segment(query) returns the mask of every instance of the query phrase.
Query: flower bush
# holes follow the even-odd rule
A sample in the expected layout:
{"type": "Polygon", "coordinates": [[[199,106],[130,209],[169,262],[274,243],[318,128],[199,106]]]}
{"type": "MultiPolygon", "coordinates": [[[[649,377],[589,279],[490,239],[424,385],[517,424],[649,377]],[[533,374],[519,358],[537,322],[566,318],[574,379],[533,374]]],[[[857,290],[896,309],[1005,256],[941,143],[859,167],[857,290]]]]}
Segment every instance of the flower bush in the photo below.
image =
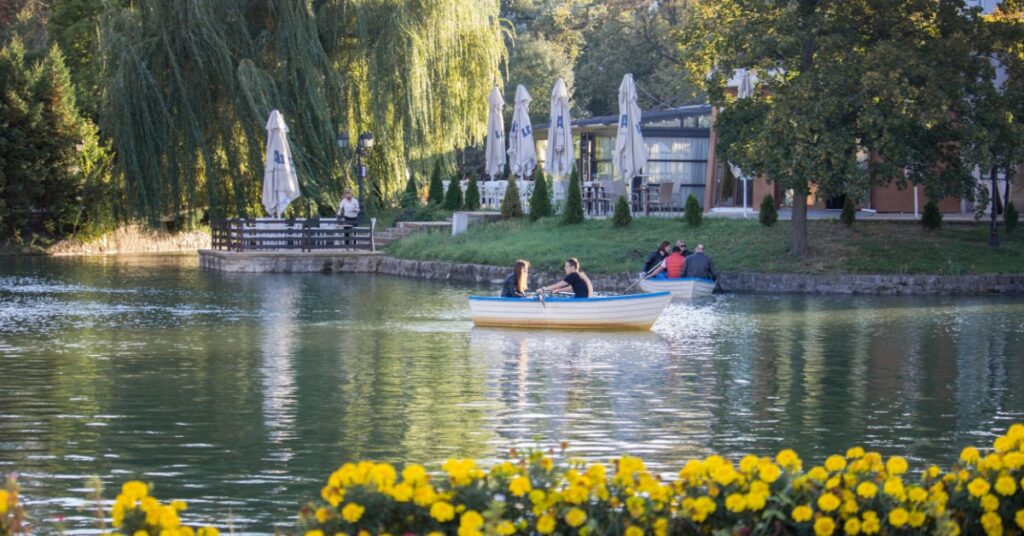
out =
{"type": "Polygon", "coordinates": [[[392,465],[367,462],[344,465],[330,476],[321,493],[322,503],[309,505],[300,512],[300,525],[307,536],[340,535],[412,534],[474,536],[482,534],[553,534],[655,536],[674,534],[811,534],[816,536],[894,534],[1020,534],[1024,527],[1024,425],[1017,424],[995,440],[992,450],[985,453],[968,446],[949,472],[932,465],[914,477],[905,457],[888,457],[856,447],[807,469],[797,453],[787,449],[770,458],[748,455],[734,461],[715,455],[687,462],[671,482],[649,472],[639,458],[623,457],[608,465],[571,460],[557,467],[552,458],[537,451],[499,464],[485,472],[472,460],[447,460],[439,478],[432,478],[422,466],[408,465],[399,473],[392,465]]]}
{"type": "MultiPolygon", "coordinates": [[[[794,450],[783,450],[773,457],[745,456],[733,461],[717,455],[687,462],[674,478],[664,479],[648,471],[640,458],[624,456],[607,465],[571,459],[557,465],[549,453],[530,452],[484,470],[472,459],[450,459],[443,465],[441,474],[431,475],[423,466],[411,464],[399,470],[389,464],[368,462],[346,464],[331,474],[321,491],[320,501],[309,504],[299,512],[299,529],[307,536],[423,535],[427,536],[528,535],[563,534],[567,535],[664,536],[671,534],[802,535],[995,535],[1024,533],[1024,425],[1014,424],[985,451],[968,446],[948,472],[934,465],[914,474],[903,456],[888,457],[856,447],[808,468],[794,450]]],[[[116,533],[135,536],[218,535],[217,529],[207,527],[196,530],[182,525],[178,515],[187,506],[178,500],[165,504],[150,496],[147,484],[133,480],[124,484],[110,512],[116,533]]],[[[16,487],[10,482],[0,496],[0,536],[18,533],[21,518],[16,487]]]]}

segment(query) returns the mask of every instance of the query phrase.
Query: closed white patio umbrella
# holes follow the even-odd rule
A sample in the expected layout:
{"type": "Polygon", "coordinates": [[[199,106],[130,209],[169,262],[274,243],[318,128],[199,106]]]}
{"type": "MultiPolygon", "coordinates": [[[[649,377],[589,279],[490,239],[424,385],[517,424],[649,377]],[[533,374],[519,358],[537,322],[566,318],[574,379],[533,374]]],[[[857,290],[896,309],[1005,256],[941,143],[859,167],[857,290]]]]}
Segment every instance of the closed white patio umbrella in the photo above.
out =
{"type": "Polygon", "coordinates": [[[501,93],[496,85],[488,97],[489,112],[488,119],[488,130],[485,149],[485,173],[492,178],[503,175],[506,162],[506,155],[504,143],[504,128],[503,109],[504,103],[501,93]]]}
{"type": "MultiPolygon", "coordinates": [[[[739,78],[737,88],[737,96],[740,100],[752,96],[752,84],[750,71],[746,69],[742,69],[739,74],[739,78]]],[[[748,215],[748,210],[749,202],[747,194],[747,183],[751,178],[746,174],[737,166],[730,162],[729,163],[730,170],[734,177],[741,179],[743,186],[743,212],[745,219],[748,215]]]]}
{"type": "Polygon", "coordinates": [[[575,159],[567,90],[564,82],[560,77],[555,83],[552,91],[551,102],[549,136],[546,155],[545,170],[557,178],[560,178],[570,173],[575,159]]]}
{"type": "Polygon", "coordinates": [[[512,122],[510,127],[508,155],[510,168],[513,174],[519,176],[529,176],[536,166],[536,152],[529,113],[529,104],[532,99],[523,85],[518,85],[516,93],[512,122]]]}
{"type": "Polygon", "coordinates": [[[299,197],[299,186],[296,173],[287,138],[288,131],[281,113],[277,110],[272,110],[266,128],[268,132],[265,169],[263,181],[262,203],[267,213],[275,217],[279,217],[293,200],[299,197]]]}
{"type": "Polygon", "coordinates": [[[613,159],[613,164],[616,170],[627,180],[639,175],[641,169],[647,162],[647,152],[640,129],[641,119],[641,111],[637,101],[636,89],[632,74],[626,74],[620,85],[618,97],[619,107],[619,122],[613,159]]]}

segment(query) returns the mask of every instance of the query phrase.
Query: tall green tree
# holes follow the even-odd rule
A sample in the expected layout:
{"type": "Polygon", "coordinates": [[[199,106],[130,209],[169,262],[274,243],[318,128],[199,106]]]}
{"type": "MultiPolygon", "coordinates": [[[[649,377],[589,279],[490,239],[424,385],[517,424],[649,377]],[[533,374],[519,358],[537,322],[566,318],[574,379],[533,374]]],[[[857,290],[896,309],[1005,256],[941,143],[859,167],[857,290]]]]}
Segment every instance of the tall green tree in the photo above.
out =
{"type": "Polygon", "coordinates": [[[541,218],[553,215],[553,210],[550,192],[547,180],[543,171],[539,165],[535,170],[533,182],[533,188],[529,202],[530,210],[529,217],[531,221],[535,221],[541,218]]]}
{"type": "Polygon", "coordinates": [[[443,185],[442,172],[442,167],[440,159],[435,161],[435,163],[430,178],[428,193],[428,203],[431,204],[440,205],[444,203],[445,193],[443,185]]]}
{"type": "Polygon", "coordinates": [[[704,84],[712,104],[725,107],[718,120],[720,155],[751,173],[764,175],[793,193],[789,252],[797,257],[807,253],[807,198],[813,186],[821,197],[860,192],[873,183],[922,184],[931,200],[951,194],[973,199],[976,186],[969,161],[957,147],[971,136],[972,122],[964,120],[970,113],[968,102],[972,85],[983,75],[985,59],[974,53],[971,43],[978,37],[978,13],[959,0],[847,0],[839,3],[816,0],[725,0],[693,4],[690,18],[680,33],[680,46],[694,83],[704,84]],[[739,68],[751,68],[757,77],[755,96],[737,101],[725,93],[726,81],[739,68]],[[872,154],[865,171],[859,164],[858,153],[872,154]]]}
{"type": "Polygon", "coordinates": [[[138,0],[127,9],[112,10],[104,15],[100,39],[104,64],[103,126],[118,152],[118,169],[127,184],[128,205],[134,216],[152,219],[167,214],[193,220],[207,206],[213,214],[260,214],[259,196],[267,114],[275,108],[284,112],[303,197],[318,205],[336,205],[340,170],[351,157],[339,151],[334,141],[339,129],[355,140],[362,131],[372,131],[386,171],[380,177],[379,192],[387,201],[396,198],[403,186],[407,163],[425,162],[442,153],[482,140],[486,126],[486,96],[493,83],[502,81],[499,66],[507,54],[495,0],[439,0],[426,3],[330,0],[320,2],[183,0],[174,2],[138,0]]]}

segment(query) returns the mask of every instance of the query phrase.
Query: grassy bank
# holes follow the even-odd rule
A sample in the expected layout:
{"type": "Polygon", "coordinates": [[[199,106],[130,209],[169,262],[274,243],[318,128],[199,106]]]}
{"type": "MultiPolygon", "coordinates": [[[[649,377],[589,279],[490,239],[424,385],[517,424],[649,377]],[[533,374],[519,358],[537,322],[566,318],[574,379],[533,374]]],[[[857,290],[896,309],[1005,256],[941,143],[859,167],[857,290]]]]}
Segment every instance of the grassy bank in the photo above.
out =
{"type": "Polygon", "coordinates": [[[788,221],[766,229],[755,220],[707,219],[698,228],[691,228],[678,219],[640,218],[624,229],[614,229],[608,221],[589,220],[578,226],[562,226],[554,219],[532,223],[517,221],[475,227],[458,237],[438,234],[415,235],[389,246],[388,253],[401,258],[439,260],[509,266],[517,258],[525,258],[541,269],[557,270],[567,256],[577,256],[587,271],[602,273],[640,270],[645,258],[661,240],[683,239],[691,248],[698,243],[704,243],[720,271],[741,271],[807,273],[843,272],[852,273],[910,273],[943,274],[1024,273],[1024,231],[1009,236],[1000,228],[1001,247],[995,250],[987,246],[988,228],[984,225],[948,225],[932,233],[913,222],[858,222],[849,229],[835,221],[811,221],[809,229],[812,252],[805,259],[795,260],[787,255],[788,221]]]}

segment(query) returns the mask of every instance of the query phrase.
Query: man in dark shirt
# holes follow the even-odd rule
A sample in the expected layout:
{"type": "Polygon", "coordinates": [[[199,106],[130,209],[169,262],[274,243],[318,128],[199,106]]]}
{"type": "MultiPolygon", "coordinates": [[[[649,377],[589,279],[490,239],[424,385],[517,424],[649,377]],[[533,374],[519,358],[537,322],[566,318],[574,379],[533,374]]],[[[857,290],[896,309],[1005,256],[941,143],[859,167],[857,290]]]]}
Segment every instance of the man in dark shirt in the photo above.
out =
{"type": "Polygon", "coordinates": [[[704,245],[698,244],[692,254],[686,258],[686,263],[684,270],[683,277],[690,278],[717,279],[717,275],[714,269],[713,263],[710,258],[704,252],[704,245]]]}
{"type": "Polygon", "coordinates": [[[565,263],[564,268],[566,276],[562,281],[541,288],[540,291],[560,292],[571,288],[575,298],[589,298],[592,294],[592,285],[589,279],[583,272],[579,271],[580,264],[576,258],[568,258],[565,263]]]}

